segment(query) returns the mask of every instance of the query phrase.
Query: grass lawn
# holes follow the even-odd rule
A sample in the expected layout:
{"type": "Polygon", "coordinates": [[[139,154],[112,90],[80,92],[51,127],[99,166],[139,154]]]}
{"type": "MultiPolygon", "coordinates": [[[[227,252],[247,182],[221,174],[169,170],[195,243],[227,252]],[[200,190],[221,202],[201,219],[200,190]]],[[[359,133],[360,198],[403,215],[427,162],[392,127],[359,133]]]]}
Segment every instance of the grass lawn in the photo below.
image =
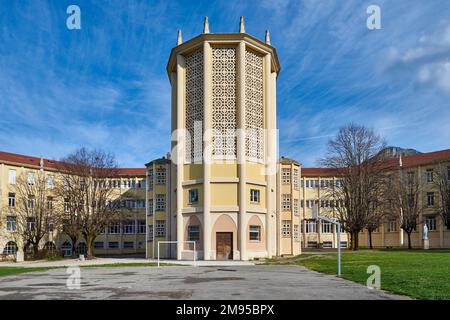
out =
{"type": "MultiPolygon", "coordinates": [[[[365,284],[368,277],[367,270],[368,265],[376,265],[380,267],[381,273],[381,288],[385,290],[419,299],[450,299],[450,251],[432,250],[427,251],[417,250],[361,250],[356,252],[346,251],[342,253],[342,278],[365,284]]],[[[301,265],[313,270],[329,274],[337,274],[337,255],[333,253],[306,253],[296,257],[284,259],[272,259],[267,261],[268,264],[292,264],[301,265]]]]}
{"type": "MultiPolygon", "coordinates": [[[[59,266],[51,267],[4,267],[0,266],[0,277],[4,276],[15,275],[23,273],[35,272],[40,271],[44,271],[52,269],[63,268],[67,268],[59,266]]],[[[115,263],[111,264],[93,265],[85,265],[79,266],[82,268],[94,268],[109,267],[107,268],[116,267],[156,267],[158,263],[146,263],[115,263]]],[[[161,263],[160,266],[181,266],[183,265],[175,264],[161,263]]]]}

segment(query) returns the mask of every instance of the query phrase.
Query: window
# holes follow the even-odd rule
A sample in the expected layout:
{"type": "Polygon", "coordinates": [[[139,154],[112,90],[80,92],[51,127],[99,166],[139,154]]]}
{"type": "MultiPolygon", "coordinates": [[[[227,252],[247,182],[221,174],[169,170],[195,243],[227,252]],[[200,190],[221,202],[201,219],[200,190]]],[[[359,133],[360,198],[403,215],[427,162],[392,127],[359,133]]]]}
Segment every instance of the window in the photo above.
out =
{"type": "Polygon", "coordinates": [[[111,249],[118,249],[119,247],[119,242],[115,241],[110,241],[112,242],[108,242],[108,248],[111,249]]]}
{"type": "Polygon", "coordinates": [[[322,222],[321,225],[321,232],[324,233],[332,233],[332,224],[329,222],[322,222]]]}
{"type": "Polygon", "coordinates": [[[137,230],[138,228],[137,232],[140,234],[145,234],[146,230],[146,227],[145,220],[138,220],[138,225],[137,230]]]}
{"type": "Polygon", "coordinates": [[[124,241],[123,244],[123,248],[126,249],[134,249],[135,243],[132,241],[124,241]]]}
{"type": "Polygon", "coordinates": [[[305,187],[308,188],[309,188],[309,180],[305,180],[305,187]]]}
{"type": "Polygon", "coordinates": [[[47,197],[47,208],[48,210],[52,210],[53,208],[53,197],[49,197],[51,196],[47,197]]]}
{"type": "Polygon", "coordinates": [[[299,171],[298,169],[294,169],[293,176],[293,186],[295,190],[299,190],[299,171]]]}
{"type": "Polygon", "coordinates": [[[189,192],[189,203],[191,204],[198,203],[198,189],[190,189],[189,192]]]}
{"type": "Polygon", "coordinates": [[[434,216],[429,216],[425,218],[425,222],[427,225],[429,231],[436,231],[437,229],[437,224],[436,217],[434,216]]]}
{"type": "Polygon", "coordinates": [[[31,195],[28,198],[27,205],[29,210],[30,209],[34,209],[35,205],[35,197],[31,195]]]}
{"type": "Polygon", "coordinates": [[[434,206],[434,192],[427,192],[427,206],[430,207],[434,206]]]}
{"type": "Polygon", "coordinates": [[[108,233],[111,234],[120,234],[120,224],[118,223],[114,223],[116,224],[112,224],[108,226],[108,233]]]}
{"type": "Polygon", "coordinates": [[[125,221],[123,225],[123,233],[126,234],[135,234],[135,224],[134,220],[128,220],[130,221],[125,221]]]}
{"type": "Polygon", "coordinates": [[[433,181],[433,169],[427,169],[425,175],[426,173],[426,179],[427,183],[432,183],[433,181]]]}
{"type": "Polygon", "coordinates": [[[148,233],[148,241],[153,241],[153,225],[148,225],[148,229],[147,227],[148,233]]]}
{"type": "Polygon", "coordinates": [[[282,194],[282,211],[289,211],[291,209],[290,198],[290,194],[282,194]]]}
{"type": "Polygon", "coordinates": [[[260,201],[260,190],[252,189],[250,191],[250,202],[253,203],[259,203],[260,201]]]}
{"type": "Polygon", "coordinates": [[[6,230],[11,232],[16,231],[16,226],[17,228],[16,221],[16,217],[14,216],[7,216],[6,223],[6,230]]]}
{"type": "Polygon", "coordinates": [[[397,231],[397,221],[395,220],[390,220],[388,223],[388,230],[386,231],[390,232],[394,232],[397,231]]]}
{"type": "Polygon", "coordinates": [[[290,184],[290,169],[288,168],[282,168],[282,184],[290,184]]]}
{"type": "Polygon", "coordinates": [[[249,239],[252,241],[260,241],[261,239],[261,227],[259,226],[254,225],[250,225],[249,228],[249,239]]]}
{"type": "Polygon", "coordinates": [[[3,253],[4,254],[13,255],[11,254],[16,254],[18,248],[15,242],[11,241],[9,241],[4,248],[3,253]]]}
{"type": "Polygon", "coordinates": [[[149,199],[148,202],[148,210],[149,208],[148,213],[149,215],[153,215],[153,199],[149,199]]]}
{"type": "Polygon", "coordinates": [[[165,195],[163,194],[157,194],[156,197],[156,211],[165,211],[165,195]]]}
{"type": "Polygon", "coordinates": [[[295,242],[299,242],[300,241],[299,232],[299,226],[298,224],[294,224],[293,227],[293,237],[295,242]]]}
{"type": "Polygon", "coordinates": [[[64,199],[64,210],[67,214],[70,210],[70,206],[69,201],[66,197],[66,199],[64,199]]]}
{"type": "Polygon", "coordinates": [[[148,182],[147,184],[149,192],[151,190],[153,190],[153,179],[154,175],[153,173],[153,169],[149,169],[148,174],[148,182]]]}
{"type": "Polygon", "coordinates": [[[155,237],[165,237],[165,220],[156,220],[155,229],[155,237]]]}
{"type": "Polygon", "coordinates": [[[49,177],[48,175],[48,187],[49,189],[53,189],[54,187],[54,176],[50,175],[49,177]]]}
{"type": "Polygon", "coordinates": [[[8,205],[10,208],[14,208],[15,206],[16,199],[15,198],[15,193],[8,193],[8,205]]]}
{"type": "Polygon", "coordinates": [[[317,231],[317,222],[314,220],[306,220],[305,223],[305,229],[306,233],[316,233],[317,231]]]}
{"type": "Polygon", "coordinates": [[[165,184],[166,182],[166,170],[163,168],[157,168],[156,171],[156,179],[155,183],[158,185],[165,184]]]}
{"type": "Polygon", "coordinates": [[[27,230],[30,231],[34,231],[36,223],[35,220],[36,219],[32,217],[28,217],[26,220],[27,226],[27,230]]]}
{"type": "Polygon", "coordinates": [[[28,183],[28,185],[33,186],[35,182],[35,177],[33,172],[29,172],[28,175],[27,179],[28,183]]]}
{"type": "Polygon", "coordinates": [[[450,166],[448,166],[447,169],[447,180],[449,180],[450,182],[450,166]]]}
{"type": "Polygon", "coordinates": [[[9,170],[9,176],[8,174],[9,180],[8,178],[9,184],[13,185],[16,184],[16,170],[9,170]]]}
{"type": "Polygon", "coordinates": [[[188,226],[188,240],[191,241],[199,241],[200,239],[200,227],[197,225],[193,226],[188,226]]]}
{"type": "Polygon", "coordinates": [[[282,237],[290,237],[291,235],[291,221],[289,220],[283,220],[282,222],[282,226],[281,231],[282,237]]]}
{"type": "Polygon", "coordinates": [[[293,199],[293,207],[294,215],[299,215],[299,200],[297,199],[293,199]]]}
{"type": "Polygon", "coordinates": [[[135,189],[136,187],[136,181],[134,180],[132,180],[131,184],[131,188],[135,189]]]}
{"type": "Polygon", "coordinates": [[[104,242],[99,241],[95,241],[94,244],[94,249],[104,249],[104,242]]]}

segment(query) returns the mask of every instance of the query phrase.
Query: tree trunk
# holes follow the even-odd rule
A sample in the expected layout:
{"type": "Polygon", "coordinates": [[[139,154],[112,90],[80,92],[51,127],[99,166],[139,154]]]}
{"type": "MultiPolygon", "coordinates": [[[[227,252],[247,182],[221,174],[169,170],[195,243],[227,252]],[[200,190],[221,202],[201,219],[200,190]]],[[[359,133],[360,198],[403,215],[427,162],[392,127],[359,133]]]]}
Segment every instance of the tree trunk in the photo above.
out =
{"type": "Polygon", "coordinates": [[[350,248],[348,249],[353,250],[354,247],[353,238],[354,240],[353,236],[353,232],[350,232],[350,246],[349,246],[350,248]]]}
{"type": "Polygon", "coordinates": [[[358,239],[359,235],[359,232],[355,231],[353,237],[353,243],[354,241],[353,247],[353,251],[357,251],[359,247],[358,239]]]}
{"type": "Polygon", "coordinates": [[[408,234],[407,232],[408,238],[408,249],[411,249],[412,248],[411,243],[411,232],[409,232],[408,234]]]}
{"type": "Polygon", "coordinates": [[[33,244],[33,259],[37,259],[39,254],[39,249],[38,244],[34,244],[33,242],[32,246],[33,244]]]}
{"type": "Polygon", "coordinates": [[[72,257],[76,258],[77,256],[76,241],[77,243],[78,237],[76,237],[70,236],[72,247],[72,257]]]}
{"type": "Polygon", "coordinates": [[[87,257],[88,259],[95,258],[94,253],[94,241],[96,237],[94,236],[88,236],[86,237],[87,253],[87,257]]]}
{"type": "Polygon", "coordinates": [[[372,249],[373,249],[372,238],[372,231],[368,231],[369,237],[369,248],[372,249]]]}

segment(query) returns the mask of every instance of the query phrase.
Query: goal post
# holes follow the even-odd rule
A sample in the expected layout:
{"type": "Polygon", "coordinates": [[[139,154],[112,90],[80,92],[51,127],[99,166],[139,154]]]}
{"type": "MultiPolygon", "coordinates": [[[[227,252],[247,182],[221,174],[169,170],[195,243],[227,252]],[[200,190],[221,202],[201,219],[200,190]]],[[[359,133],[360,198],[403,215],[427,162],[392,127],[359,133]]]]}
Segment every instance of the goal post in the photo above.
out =
{"type": "Polygon", "coordinates": [[[193,256],[194,266],[197,266],[196,251],[196,241],[158,241],[157,251],[158,269],[160,266],[160,244],[177,244],[177,251],[178,249],[178,245],[180,244],[189,243],[193,244],[193,250],[194,248],[193,256]]]}

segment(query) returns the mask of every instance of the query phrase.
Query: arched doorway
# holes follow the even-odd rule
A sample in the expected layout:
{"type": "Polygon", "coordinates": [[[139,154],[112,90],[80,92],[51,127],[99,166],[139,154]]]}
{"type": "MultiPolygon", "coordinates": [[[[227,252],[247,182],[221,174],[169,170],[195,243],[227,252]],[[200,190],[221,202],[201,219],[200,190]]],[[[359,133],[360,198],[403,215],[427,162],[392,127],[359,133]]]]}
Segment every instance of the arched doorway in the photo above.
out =
{"type": "Polygon", "coordinates": [[[82,255],[86,255],[87,251],[87,247],[85,242],[79,242],[77,246],[77,250],[78,254],[82,255]]]}
{"type": "Polygon", "coordinates": [[[214,224],[212,231],[212,248],[215,249],[216,255],[216,260],[232,260],[237,246],[237,228],[235,223],[231,216],[227,214],[223,214],[219,216],[214,224]]]}
{"type": "Polygon", "coordinates": [[[70,242],[69,241],[65,241],[62,245],[61,248],[63,256],[66,257],[72,256],[72,246],[70,242]]]}

